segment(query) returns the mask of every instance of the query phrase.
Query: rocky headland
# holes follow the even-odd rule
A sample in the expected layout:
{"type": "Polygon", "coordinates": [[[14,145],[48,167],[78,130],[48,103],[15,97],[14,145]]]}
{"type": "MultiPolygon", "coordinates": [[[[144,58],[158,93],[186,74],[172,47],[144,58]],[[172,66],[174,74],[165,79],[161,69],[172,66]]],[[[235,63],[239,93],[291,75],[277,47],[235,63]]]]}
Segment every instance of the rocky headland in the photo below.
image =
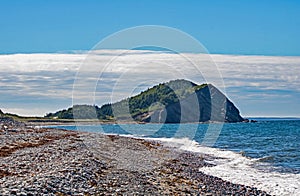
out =
{"type": "Polygon", "coordinates": [[[152,123],[187,123],[210,122],[227,122],[231,123],[238,122],[242,122],[246,120],[241,116],[237,107],[217,88],[211,84],[203,84],[199,85],[190,81],[182,79],[178,79],[156,85],[136,95],[114,103],[103,104],[100,108],[96,105],[75,105],[67,109],[61,110],[54,113],[48,113],[45,117],[49,119],[74,119],[78,120],[87,119],[99,119],[106,122],[119,121],[133,122],[152,123]]]}

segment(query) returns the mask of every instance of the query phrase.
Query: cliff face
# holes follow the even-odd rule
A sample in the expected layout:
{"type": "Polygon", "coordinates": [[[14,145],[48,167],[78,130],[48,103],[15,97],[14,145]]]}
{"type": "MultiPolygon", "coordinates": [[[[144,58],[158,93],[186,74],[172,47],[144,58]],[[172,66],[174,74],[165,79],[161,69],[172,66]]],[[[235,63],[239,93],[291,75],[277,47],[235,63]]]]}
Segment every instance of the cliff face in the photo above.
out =
{"type": "Polygon", "coordinates": [[[175,103],[168,105],[164,108],[150,112],[146,115],[144,114],[145,117],[141,117],[141,120],[145,122],[162,123],[175,123],[202,122],[206,122],[210,121],[215,122],[242,122],[244,119],[240,116],[239,111],[229,99],[215,87],[209,84],[204,87],[197,90],[191,94],[187,97],[175,103]]]}

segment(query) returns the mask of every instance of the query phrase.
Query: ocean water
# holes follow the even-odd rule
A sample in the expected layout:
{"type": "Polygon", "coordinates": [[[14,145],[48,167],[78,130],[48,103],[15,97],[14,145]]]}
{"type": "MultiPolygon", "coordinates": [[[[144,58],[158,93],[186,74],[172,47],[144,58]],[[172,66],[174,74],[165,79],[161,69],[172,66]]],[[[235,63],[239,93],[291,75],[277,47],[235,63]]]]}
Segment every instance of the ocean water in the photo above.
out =
{"type": "Polygon", "coordinates": [[[210,154],[218,159],[214,160],[215,167],[201,168],[199,170],[210,175],[214,175],[234,183],[240,183],[251,186],[255,186],[272,194],[279,195],[300,195],[300,119],[273,119],[261,118],[255,123],[236,123],[214,124],[131,124],[109,125],[58,126],[53,127],[71,130],[78,130],[90,132],[99,132],[109,134],[115,134],[124,135],[130,137],[136,137],[162,141],[169,145],[185,150],[210,154]],[[210,138],[213,141],[212,146],[204,146],[210,138]]]}
{"type": "MultiPolygon", "coordinates": [[[[244,156],[257,159],[258,162],[267,163],[266,166],[273,166],[268,168],[287,173],[300,173],[300,120],[288,119],[290,120],[258,119],[256,120],[261,120],[255,123],[228,123],[224,124],[213,147],[220,149],[233,151],[239,153],[244,156]]],[[[98,132],[110,134],[132,135],[136,137],[159,138],[187,138],[195,141],[201,145],[206,134],[208,131],[209,124],[163,124],[125,124],[117,125],[113,125],[93,125],[71,126],[54,126],[54,127],[72,130],[78,130],[90,132],[98,132]]]]}

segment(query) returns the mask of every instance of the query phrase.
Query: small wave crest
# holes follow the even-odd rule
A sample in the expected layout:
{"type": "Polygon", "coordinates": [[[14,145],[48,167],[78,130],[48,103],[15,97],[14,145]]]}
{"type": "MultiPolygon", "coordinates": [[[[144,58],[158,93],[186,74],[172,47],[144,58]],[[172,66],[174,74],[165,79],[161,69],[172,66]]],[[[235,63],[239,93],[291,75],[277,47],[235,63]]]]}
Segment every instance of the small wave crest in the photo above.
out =
{"type": "Polygon", "coordinates": [[[254,159],[258,162],[263,162],[270,161],[274,160],[274,157],[272,156],[265,156],[260,158],[254,159]]]}

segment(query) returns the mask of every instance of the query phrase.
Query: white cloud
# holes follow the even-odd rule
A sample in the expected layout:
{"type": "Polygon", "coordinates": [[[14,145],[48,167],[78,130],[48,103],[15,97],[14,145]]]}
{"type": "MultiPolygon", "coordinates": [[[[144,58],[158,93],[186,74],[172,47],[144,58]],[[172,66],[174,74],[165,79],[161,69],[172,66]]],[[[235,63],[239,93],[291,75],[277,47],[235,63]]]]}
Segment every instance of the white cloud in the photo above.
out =
{"type": "MultiPolygon", "coordinates": [[[[214,84],[219,87],[222,87],[221,75],[224,80],[224,84],[230,97],[242,97],[243,94],[248,99],[258,91],[265,93],[258,93],[260,97],[268,99],[273,98],[286,97],[285,93],[280,91],[296,94],[300,92],[300,57],[260,56],[219,55],[187,54],[177,54],[158,52],[144,51],[102,50],[100,51],[95,51],[91,54],[84,53],[76,54],[26,54],[0,55],[0,92],[1,96],[0,101],[4,103],[9,102],[8,97],[15,99],[20,96],[29,97],[25,104],[29,104],[34,101],[34,97],[38,96],[53,100],[52,104],[55,105],[55,100],[68,99],[72,99],[72,90],[76,72],[79,71],[77,82],[77,86],[80,91],[77,98],[84,102],[85,96],[92,95],[97,87],[97,98],[96,102],[100,103],[108,101],[108,96],[113,89],[115,97],[114,100],[130,96],[140,86],[149,87],[157,83],[177,78],[187,78],[199,83],[207,81],[214,84]]],[[[13,109],[10,111],[17,111],[13,109]]]]}
{"type": "Polygon", "coordinates": [[[52,54],[16,54],[4,55],[0,55],[0,72],[30,72],[51,71],[60,71],[77,70],[82,62],[86,56],[85,54],[52,54]]]}

